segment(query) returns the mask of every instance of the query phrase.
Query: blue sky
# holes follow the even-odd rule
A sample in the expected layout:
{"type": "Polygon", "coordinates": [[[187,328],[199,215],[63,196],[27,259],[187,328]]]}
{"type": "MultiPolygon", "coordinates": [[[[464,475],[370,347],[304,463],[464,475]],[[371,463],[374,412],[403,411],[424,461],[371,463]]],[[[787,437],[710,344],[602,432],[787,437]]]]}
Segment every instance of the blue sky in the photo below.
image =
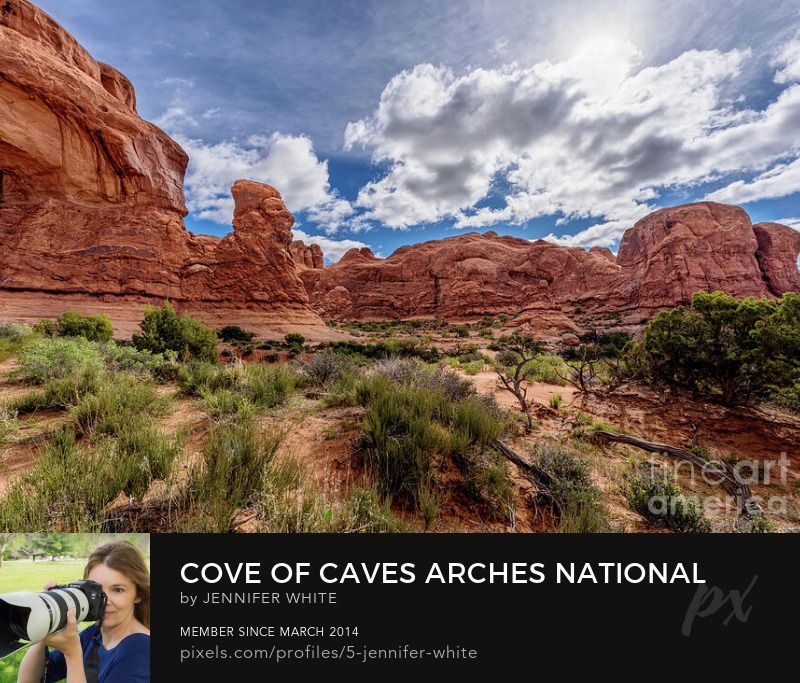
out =
{"type": "Polygon", "coordinates": [[[365,245],[385,256],[401,245],[475,230],[554,240],[571,246],[616,246],[624,229],[657,207],[708,198],[743,205],[754,220],[782,220],[800,229],[800,8],[796,1],[750,2],[611,2],[593,1],[353,2],[154,0],[39,0],[39,4],[98,58],[119,68],[136,86],[139,112],[178,140],[191,156],[186,182],[189,230],[220,235],[230,230],[230,184],[241,176],[272,183],[279,189],[296,218],[296,236],[320,243],[330,262],[350,247],[365,245]]]}

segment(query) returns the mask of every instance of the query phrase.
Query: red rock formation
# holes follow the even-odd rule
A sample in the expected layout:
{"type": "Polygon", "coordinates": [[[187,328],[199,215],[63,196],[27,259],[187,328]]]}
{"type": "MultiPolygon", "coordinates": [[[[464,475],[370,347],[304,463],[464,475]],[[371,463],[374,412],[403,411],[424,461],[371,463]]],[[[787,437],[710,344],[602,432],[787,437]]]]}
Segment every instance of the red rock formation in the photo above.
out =
{"type": "Polygon", "coordinates": [[[607,249],[568,248],[540,240],[533,242],[489,232],[482,235],[475,233],[400,248],[385,260],[378,259],[367,249],[351,250],[336,265],[301,273],[312,302],[323,316],[364,319],[429,317],[467,319],[502,313],[514,315],[512,323],[548,336],[580,328],[582,320],[637,326],[659,309],[689,302],[696,290],[721,290],[737,296],[777,296],[786,291],[800,291],[796,260],[800,245],[800,234],[784,226],[764,223],[754,227],[742,208],[705,202],[658,210],[636,223],[623,237],[617,258],[607,249]]]}
{"type": "MultiPolygon", "coordinates": [[[[129,80],[112,67],[95,61],[64,29],[27,0],[4,0],[0,11],[0,303],[8,309],[20,309],[20,296],[28,303],[35,292],[76,298],[81,308],[101,297],[119,307],[125,302],[139,309],[144,302],[170,298],[180,307],[212,319],[240,321],[239,310],[257,327],[276,321],[283,325],[323,325],[310,307],[290,251],[292,218],[274,187],[240,180],[233,187],[235,204],[234,231],[223,239],[192,235],[185,230],[183,180],[188,158],[180,146],[155,126],[141,119],[135,111],[135,92],[129,80]]],[[[50,309],[30,312],[33,317],[49,313],[50,309]]]]}
{"type": "Polygon", "coordinates": [[[307,245],[302,241],[296,240],[291,242],[290,246],[290,250],[296,265],[299,270],[311,268],[314,269],[320,269],[324,267],[323,253],[321,248],[317,244],[307,245]]]}
{"type": "Polygon", "coordinates": [[[756,255],[758,245],[755,232],[747,213],[739,207],[709,202],[702,202],[658,210],[643,218],[623,235],[616,261],[623,269],[623,280],[614,288],[613,295],[617,307],[635,306],[646,315],[655,310],[689,301],[693,292],[700,290],[721,290],[735,296],[766,296],[772,293],[765,285],[756,255]]]}
{"type": "Polygon", "coordinates": [[[757,257],[761,267],[766,285],[773,294],[779,295],[787,291],[800,292],[800,237],[800,233],[786,226],[775,223],[762,223],[753,225],[758,245],[757,257]]]}

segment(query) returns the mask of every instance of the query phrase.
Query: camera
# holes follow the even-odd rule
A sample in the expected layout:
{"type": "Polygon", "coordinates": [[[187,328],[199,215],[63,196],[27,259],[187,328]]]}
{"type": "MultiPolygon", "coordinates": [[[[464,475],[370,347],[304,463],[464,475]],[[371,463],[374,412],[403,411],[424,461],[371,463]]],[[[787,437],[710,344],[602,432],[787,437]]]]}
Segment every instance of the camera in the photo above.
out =
{"type": "Polygon", "coordinates": [[[49,590],[41,592],[17,592],[0,594],[0,659],[32,643],[40,641],[48,635],[64,628],[67,622],[67,610],[74,609],[77,622],[86,621],[96,621],[102,618],[106,605],[107,597],[98,583],[88,580],[77,580],[66,584],[58,585],[49,590]]]}

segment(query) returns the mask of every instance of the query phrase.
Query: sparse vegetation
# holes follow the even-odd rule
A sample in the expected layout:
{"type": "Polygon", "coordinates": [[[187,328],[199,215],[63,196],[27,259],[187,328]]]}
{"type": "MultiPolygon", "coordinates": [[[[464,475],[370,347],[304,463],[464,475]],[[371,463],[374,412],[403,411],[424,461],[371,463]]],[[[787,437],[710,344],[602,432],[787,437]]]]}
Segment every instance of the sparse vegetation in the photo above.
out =
{"type": "Polygon", "coordinates": [[[429,524],[436,516],[436,499],[443,484],[437,477],[437,471],[449,463],[455,464],[473,486],[471,491],[490,498],[504,498],[505,480],[497,458],[488,455],[488,445],[503,432],[503,423],[499,416],[470,395],[454,401],[443,388],[424,385],[436,374],[410,373],[393,382],[384,373],[362,380],[356,390],[358,402],[366,408],[363,429],[362,453],[368,469],[377,482],[382,494],[408,500],[414,508],[423,512],[429,524]]]}
{"type": "MultiPolygon", "coordinates": [[[[16,355],[0,380],[0,450],[30,458],[22,474],[7,475],[0,504],[0,529],[121,531],[138,530],[308,532],[378,532],[427,529],[516,528],[584,532],[609,531],[617,518],[620,495],[604,502],[599,487],[616,486],[649,526],[677,531],[707,531],[710,526],[695,503],[674,482],[657,480],[636,466],[620,477],[620,449],[600,451],[595,431],[636,431],[641,410],[596,410],[597,403],[622,379],[633,383],[618,400],[658,399],[635,382],[642,379],[660,389],[676,387],[725,402],[724,382],[715,367],[704,377],[702,343],[741,361],[733,384],[736,401],[766,399],[783,408],[799,410],[798,297],[787,296],[779,302],[736,303],[712,297],[658,328],[658,344],[630,341],[626,335],[591,332],[556,352],[518,333],[493,339],[488,354],[485,341],[502,322],[494,317],[463,326],[428,320],[330,324],[340,329],[381,339],[310,345],[302,335],[255,342],[254,334],[232,324],[217,332],[165,306],[147,311],[134,346],[94,332],[90,318],[71,312],[35,326],[0,324],[0,360],[16,355]],[[535,422],[528,387],[534,382],[581,385],[580,364],[591,366],[587,387],[604,387],[577,406],[549,387],[535,387],[549,407],[540,406],[535,422]],[[548,477],[530,509],[518,504],[532,490],[519,477],[534,475],[503,449],[516,453],[531,449],[532,464],[548,477]],[[522,413],[501,411],[493,395],[498,385],[479,375],[489,365],[522,408],[522,413]],[[319,477],[317,456],[335,458],[338,465],[319,477]],[[305,431],[281,447],[288,424],[305,431]],[[696,357],[678,357],[692,338],[696,357]],[[218,361],[216,334],[223,342],[224,365],[218,361]],[[660,495],[665,513],[647,506],[660,495]],[[760,371],[768,381],[752,379],[760,371]]],[[[692,452],[706,459],[727,456],[703,429],[702,445],[693,440],[692,452]]],[[[742,532],[774,531],[772,520],[756,515],[740,524],[742,532]]]]}
{"type": "Polygon", "coordinates": [[[563,447],[548,445],[537,445],[532,451],[532,461],[550,477],[549,488],[554,501],[543,500],[544,503],[553,502],[559,531],[574,533],[593,533],[610,531],[610,525],[607,512],[602,503],[600,492],[593,484],[587,462],[563,447]]]}
{"type": "Polygon", "coordinates": [[[217,343],[217,336],[214,330],[200,321],[185,315],[178,315],[169,301],[165,301],[161,308],[148,307],[140,324],[140,333],[132,335],[133,345],[138,349],[157,353],[174,352],[184,361],[195,360],[212,363],[218,362],[217,343]]]}
{"type": "Polygon", "coordinates": [[[699,501],[685,495],[679,485],[670,480],[665,471],[655,472],[645,466],[634,466],[626,474],[623,486],[623,491],[631,508],[642,516],[650,526],[665,528],[674,532],[710,532],[710,526],[699,507],[699,501]]]}

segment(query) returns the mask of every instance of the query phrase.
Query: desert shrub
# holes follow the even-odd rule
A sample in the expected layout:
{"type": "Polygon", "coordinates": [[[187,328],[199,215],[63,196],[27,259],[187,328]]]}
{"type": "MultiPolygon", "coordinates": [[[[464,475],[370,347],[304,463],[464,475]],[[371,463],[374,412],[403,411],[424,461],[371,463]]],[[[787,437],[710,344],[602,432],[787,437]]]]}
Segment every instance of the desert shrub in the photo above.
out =
{"type": "Polygon", "coordinates": [[[181,390],[185,395],[201,396],[202,391],[216,391],[220,389],[230,389],[235,385],[236,379],[229,367],[201,361],[187,364],[178,369],[178,383],[181,390]]]}
{"type": "Polygon", "coordinates": [[[245,343],[252,342],[255,338],[257,336],[255,332],[247,331],[237,325],[229,325],[220,329],[217,334],[221,340],[229,343],[238,342],[245,343]]]}
{"type": "Polygon", "coordinates": [[[129,345],[118,344],[112,341],[100,347],[107,369],[114,373],[119,372],[149,375],[160,381],[176,380],[179,367],[175,351],[167,351],[163,353],[156,353],[146,350],[141,350],[129,345]]]}
{"type": "Polygon", "coordinates": [[[338,379],[331,385],[326,393],[323,397],[323,403],[326,407],[350,405],[356,405],[355,391],[359,376],[355,370],[345,370],[340,375],[338,379]]]}
{"type": "Polygon", "coordinates": [[[452,401],[458,401],[475,394],[475,390],[471,382],[442,364],[434,369],[428,368],[415,359],[405,358],[391,358],[376,362],[372,368],[372,374],[384,377],[393,382],[433,390],[441,389],[452,401]]]}
{"type": "Polygon", "coordinates": [[[389,499],[382,497],[376,485],[369,483],[350,486],[343,495],[320,489],[306,474],[301,464],[293,459],[277,459],[268,465],[264,480],[264,487],[259,502],[260,531],[275,532],[305,533],[314,532],[343,533],[362,532],[373,533],[406,531],[408,526],[392,512],[389,499]]]}
{"type": "Polygon", "coordinates": [[[607,512],[601,501],[601,494],[592,482],[588,463],[563,447],[544,445],[538,445],[532,449],[532,461],[550,476],[551,480],[550,486],[551,492],[558,504],[558,529],[563,532],[578,533],[589,533],[602,532],[610,530],[607,512]]]}
{"type": "Polygon", "coordinates": [[[282,404],[292,392],[296,384],[296,374],[286,365],[241,364],[234,366],[223,366],[198,362],[182,367],[178,374],[179,385],[183,393],[199,397],[203,400],[205,406],[215,415],[229,414],[237,411],[248,403],[255,408],[270,408],[282,404]]]}
{"type": "Polygon", "coordinates": [[[215,364],[218,360],[216,332],[210,327],[186,314],[178,315],[170,303],[166,300],[161,308],[148,307],[139,325],[141,332],[133,335],[132,342],[137,349],[150,351],[154,353],[176,352],[183,361],[196,360],[215,364]]]}
{"type": "Polygon", "coordinates": [[[37,321],[33,327],[34,332],[44,337],[53,338],[59,335],[59,330],[57,320],[44,318],[37,321]]]}
{"type": "Polygon", "coordinates": [[[16,411],[23,414],[46,409],[64,410],[76,404],[86,395],[94,393],[99,387],[102,375],[91,372],[50,380],[41,387],[11,401],[10,406],[16,411]]]}
{"type": "Polygon", "coordinates": [[[297,333],[288,333],[284,338],[285,344],[291,347],[302,347],[306,340],[303,334],[297,333]]]}
{"type": "Polygon", "coordinates": [[[116,489],[115,496],[119,492],[142,499],[154,479],[167,479],[171,473],[173,465],[182,453],[182,440],[180,435],[166,436],[148,419],[140,417],[121,424],[117,430],[115,439],[106,439],[101,441],[98,450],[99,456],[95,460],[95,468],[102,472],[104,467],[112,471],[109,480],[113,483],[112,488],[116,489]]]}
{"type": "Polygon", "coordinates": [[[634,466],[626,473],[623,484],[623,492],[631,508],[643,517],[649,525],[668,529],[674,532],[710,532],[710,525],[704,517],[697,501],[684,495],[680,486],[671,480],[666,473],[656,473],[644,467],[634,466]]]}
{"type": "Polygon", "coordinates": [[[449,459],[458,466],[466,478],[470,477],[478,466],[486,462],[478,457],[502,431],[504,426],[500,417],[478,401],[468,398],[458,401],[451,399],[441,387],[420,386],[407,381],[399,383],[390,381],[385,375],[376,374],[360,382],[356,388],[357,401],[367,409],[362,425],[362,451],[368,468],[376,479],[382,495],[397,496],[409,501],[414,508],[423,512],[429,523],[435,515],[438,484],[435,480],[435,465],[449,459]]]}
{"type": "Polygon", "coordinates": [[[471,362],[461,362],[460,367],[466,374],[471,375],[476,375],[483,370],[484,364],[485,363],[482,360],[471,362]]]}
{"type": "Polygon", "coordinates": [[[247,506],[257,501],[263,489],[267,466],[272,462],[282,439],[278,433],[261,434],[253,421],[247,418],[234,422],[221,423],[212,429],[208,443],[204,449],[202,461],[191,470],[186,495],[187,517],[181,522],[188,530],[226,532],[233,528],[237,515],[247,506]]]}
{"type": "Polygon", "coordinates": [[[0,404],[0,447],[2,445],[8,435],[14,431],[17,427],[17,411],[6,405],[0,404]]]}
{"type": "Polygon", "coordinates": [[[21,349],[18,356],[19,367],[14,373],[14,377],[28,382],[40,384],[49,380],[86,375],[99,375],[103,369],[103,360],[98,346],[79,336],[78,338],[49,339],[35,340],[21,349]]]}
{"type": "Polygon", "coordinates": [[[548,402],[549,406],[555,410],[559,409],[563,401],[563,397],[558,393],[551,396],[548,402]]]}
{"type": "Polygon", "coordinates": [[[239,388],[254,406],[264,408],[271,408],[284,403],[291,394],[296,384],[296,375],[287,365],[245,365],[241,371],[238,383],[239,388]]]}
{"type": "Polygon", "coordinates": [[[334,383],[339,380],[342,374],[350,368],[350,364],[346,357],[328,350],[324,350],[316,354],[310,362],[303,367],[304,372],[307,374],[313,383],[319,386],[326,387],[334,383]]]}
{"type": "Polygon", "coordinates": [[[172,402],[167,396],[159,396],[151,383],[136,376],[123,374],[109,377],[99,385],[95,392],[82,395],[71,410],[70,416],[78,435],[90,436],[98,434],[118,435],[129,429],[132,424],[139,424],[143,417],[162,416],[168,413],[172,402]]]}
{"type": "Polygon", "coordinates": [[[0,503],[0,530],[19,528],[60,531],[103,531],[106,520],[103,510],[122,493],[143,497],[153,478],[165,478],[181,451],[179,439],[165,437],[150,424],[142,423],[114,438],[104,437],[94,449],[79,447],[70,428],[63,427],[40,449],[34,468],[26,474],[11,481],[0,503]]]}
{"type": "Polygon", "coordinates": [[[104,315],[84,316],[76,311],[66,311],[56,321],[59,336],[70,337],[83,337],[90,341],[105,342],[110,341],[113,335],[113,327],[108,317],[104,315]]]}
{"type": "Polygon", "coordinates": [[[0,323],[0,340],[6,340],[11,343],[19,343],[30,337],[33,333],[33,329],[28,325],[17,323],[0,323]]]}
{"type": "Polygon", "coordinates": [[[34,334],[33,330],[29,326],[15,323],[5,323],[0,325],[0,362],[14,355],[26,342],[32,338],[34,334]]]}
{"type": "Polygon", "coordinates": [[[449,330],[452,335],[459,338],[466,338],[470,336],[470,331],[468,325],[452,325],[449,330]]]}

